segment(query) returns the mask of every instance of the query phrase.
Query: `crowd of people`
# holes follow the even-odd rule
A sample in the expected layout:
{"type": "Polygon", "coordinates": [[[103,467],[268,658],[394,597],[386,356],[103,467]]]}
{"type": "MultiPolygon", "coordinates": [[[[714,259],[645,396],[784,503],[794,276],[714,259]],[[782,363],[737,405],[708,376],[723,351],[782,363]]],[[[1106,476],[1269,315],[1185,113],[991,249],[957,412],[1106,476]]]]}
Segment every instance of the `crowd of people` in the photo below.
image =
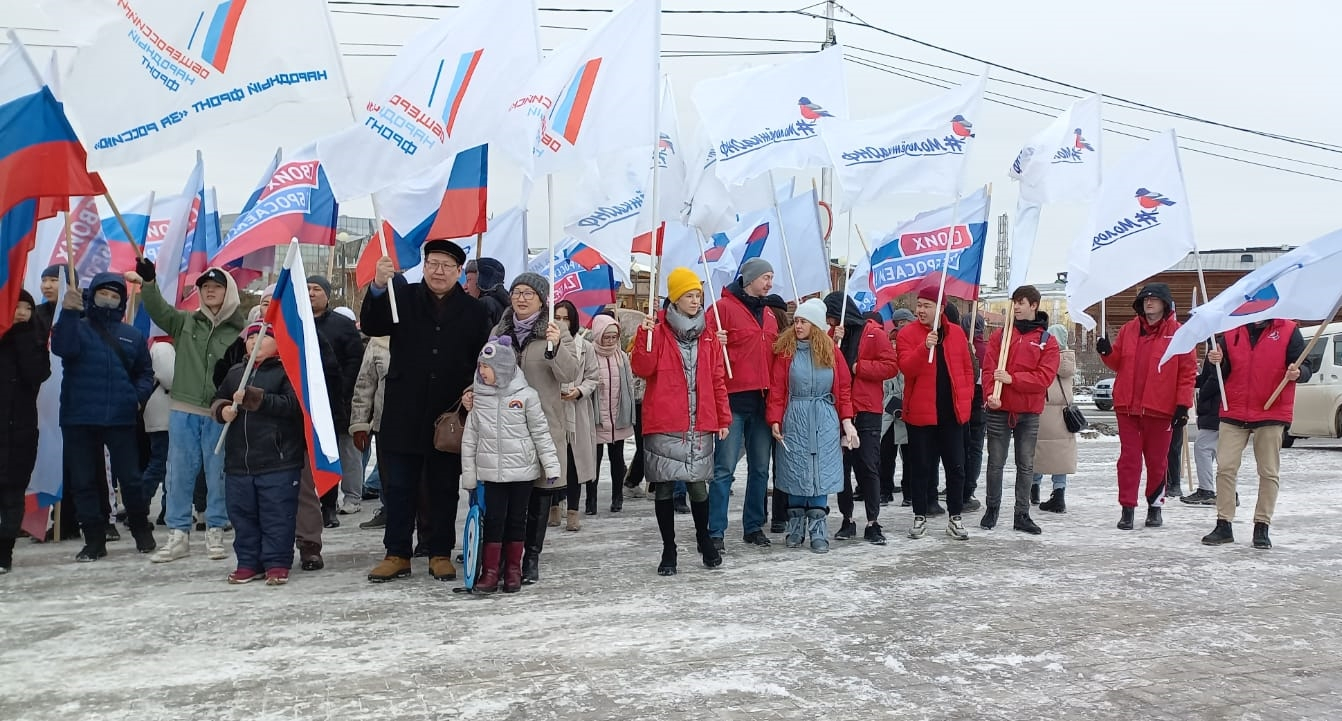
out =
{"type": "MultiPolygon", "coordinates": [[[[789,307],[772,289],[774,269],[764,259],[749,259],[712,304],[693,271],[671,269],[661,311],[623,323],[614,310],[601,311],[585,329],[572,302],[551,303],[550,283],[542,274],[521,273],[505,288],[503,266],[490,258],[472,260],[451,240],[432,240],[423,247],[423,281],[410,283],[383,257],[358,312],[333,307],[330,282],[312,275],[308,287],[340,453],[341,483],[319,497],[308,462],[304,410],[279,358],[273,330],[260,319],[273,287],[248,315],[230,274],[212,267],[196,278],[198,310],[178,310],[158,290],[152,262],[125,274],[98,274],[85,289],[62,288],[59,268],[44,272],[42,304],[24,292],[12,326],[0,339],[0,570],[9,571],[38,445],[37,395],[60,359],[64,513],[83,535],[80,563],[103,558],[120,519],[152,563],[169,563],[192,555],[192,534],[203,531],[206,557],[226,560],[225,533],[231,529],[236,566],[227,582],[284,585],[295,561],[307,572],[323,568],[322,533],[375,498],[381,506],[361,528],[382,529],[385,557],[366,574],[374,584],[409,577],[419,556],[434,579],[456,580],[460,491],[485,510],[477,591],[511,593],[538,582],[548,528],[577,532],[600,505],[598,479],[608,458],[611,513],[622,512],[625,496],[652,496],[662,552],[655,571],[665,577],[678,573],[677,514],[692,516],[696,552],[707,569],[723,567],[736,468],[747,463],[738,529],[743,545],[801,547],[820,553],[857,537],[856,504],[863,506],[862,540],[885,545],[882,509],[897,502],[912,509],[908,538],[924,538],[931,518],[945,516],[945,535],[964,542],[977,510],[980,530],[998,526],[1008,452],[1014,464],[1011,529],[1036,536],[1044,530],[1031,512],[1066,513],[1067,478],[1077,470],[1077,420],[1071,391],[1077,363],[1065,326],[1050,321],[1033,286],[1014,288],[1006,326],[988,334],[982,317],[961,314],[932,276],[888,319],[865,313],[839,291],[789,307]],[[150,343],[124,318],[132,288],[162,335],[150,343]],[[164,544],[157,543],[149,511],[160,486],[164,544]],[[832,495],[842,518],[836,531],[829,526],[832,495]],[[364,483],[374,446],[376,467],[364,483]],[[1045,477],[1052,495],[1040,501],[1045,477]]],[[[1132,530],[1144,499],[1147,527],[1160,526],[1189,413],[1196,406],[1198,489],[1183,502],[1217,505],[1217,522],[1204,544],[1232,543],[1239,458],[1252,440],[1260,480],[1252,545],[1269,549],[1283,433],[1291,418],[1295,385],[1311,373],[1293,363],[1305,344],[1292,321],[1277,320],[1243,326],[1218,339],[1199,372],[1192,352],[1158,364],[1178,324],[1169,288],[1152,282],[1140,290],[1131,320],[1095,347],[1116,378],[1118,529],[1132,530]]]]}

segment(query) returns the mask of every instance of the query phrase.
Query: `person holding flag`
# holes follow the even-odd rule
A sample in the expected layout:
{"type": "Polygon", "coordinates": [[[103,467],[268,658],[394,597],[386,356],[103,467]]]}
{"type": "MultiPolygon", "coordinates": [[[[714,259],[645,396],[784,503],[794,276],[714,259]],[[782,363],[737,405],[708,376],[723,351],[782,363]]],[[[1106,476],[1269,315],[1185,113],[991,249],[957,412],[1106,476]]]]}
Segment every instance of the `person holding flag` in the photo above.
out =
{"type": "Polygon", "coordinates": [[[37,459],[38,437],[38,421],[37,398],[41,385],[51,374],[50,358],[46,349],[46,329],[34,314],[34,298],[25,290],[20,290],[13,323],[0,337],[0,376],[5,382],[0,384],[0,458],[0,574],[8,573],[12,567],[13,551],[25,510],[25,492],[37,459]]]}
{"type": "Polygon", "coordinates": [[[367,574],[368,580],[376,583],[407,577],[411,574],[412,544],[421,478],[427,478],[431,533],[425,543],[431,576],[441,581],[456,580],[456,571],[451,558],[455,543],[455,528],[461,470],[461,455],[437,450],[433,443],[435,421],[461,399],[473,382],[479,353],[491,335],[487,311],[481,302],[467,294],[458,281],[467,258],[463,248],[448,239],[432,239],[423,246],[423,282],[410,283],[396,273],[392,260],[385,256],[378,262],[376,275],[359,312],[363,332],[372,337],[389,336],[391,356],[385,389],[385,402],[378,448],[387,523],[384,532],[385,559],[367,574]],[[392,321],[392,298],[387,288],[394,283],[399,322],[392,321]]]}
{"type": "Polygon", "coordinates": [[[1219,545],[1233,542],[1232,524],[1236,507],[1236,482],[1243,452],[1251,437],[1259,479],[1259,487],[1254,517],[1253,548],[1268,549],[1272,547],[1269,531],[1280,485],[1280,453],[1284,434],[1293,417],[1296,384],[1307,382],[1313,373],[1308,363],[1297,365],[1295,360],[1303,355],[1305,342],[1295,321],[1265,318],[1227,331],[1218,346],[1207,352],[1207,362],[1219,365],[1224,378],[1227,408],[1221,412],[1217,444],[1216,500],[1217,520],[1214,530],[1202,539],[1204,545],[1219,545]],[[1284,374],[1285,386],[1278,388],[1284,374]]]}
{"type": "Polygon", "coordinates": [[[1103,361],[1116,375],[1113,391],[1114,407],[1121,445],[1117,468],[1119,501],[1123,511],[1117,526],[1120,530],[1132,530],[1143,461],[1147,472],[1146,498],[1148,505],[1146,527],[1160,527],[1163,523],[1161,510],[1168,492],[1165,479],[1169,447],[1173,432],[1187,423],[1193,396],[1196,372],[1196,359],[1192,350],[1180,355],[1174,368],[1162,370],[1158,363],[1180,325],[1175,316],[1173,298],[1168,286],[1162,283],[1147,283],[1142,287],[1132,305],[1137,316],[1123,326],[1112,343],[1106,335],[1099,338],[1095,346],[1103,361]]]}

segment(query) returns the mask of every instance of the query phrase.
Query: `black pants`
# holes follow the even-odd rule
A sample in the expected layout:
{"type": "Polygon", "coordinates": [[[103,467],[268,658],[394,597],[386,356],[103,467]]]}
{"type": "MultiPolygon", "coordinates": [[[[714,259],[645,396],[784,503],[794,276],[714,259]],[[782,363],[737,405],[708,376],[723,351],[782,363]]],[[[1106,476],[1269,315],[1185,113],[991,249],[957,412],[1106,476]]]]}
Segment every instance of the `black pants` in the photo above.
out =
{"type": "Polygon", "coordinates": [[[897,462],[901,454],[904,456],[903,470],[899,487],[901,494],[908,495],[908,459],[907,444],[894,444],[894,431],[893,426],[882,436],[880,450],[880,489],[883,497],[893,496],[896,489],[895,480],[895,474],[897,462]]]}
{"type": "Polygon", "coordinates": [[[580,510],[582,484],[578,477],[575,458],[572,447],[570,445],[567,451],[567,478],[566,491],[567,509],[573,511],[580,510]]]}
{"type": "Polygon", "coordinates": [[[606,448],[610,448],[610,465],[613,489],[611,498],[622,498],[622,487],[625,483],[628,470],[623,450],[625,441],[620,440],[605,444],[596,444],[596,456],[598,479],[599,481],[600,469],[606,448]]]}
{"type": "Polygon", "coordinates": [[[912,505],[915,515],[925,516],[930,503],[935,501],[937,486],[937,464],[939,460],[946,477],[946,500],[948,513],[952,516],[960,515],[963,507],[965,474],[964,469],[964,427],[959,424],[944,424],[933,426],[908,426],[909,442],[906,456],[912,505]]]}
{"type": "Polygon", "coordinates": [[[292,567],[296,529],[298,496],[301,489],[301,468],[251,475],[225,473],[227,511],[235,536],[233,545],[238,567],[255,570],[286,569],[292,567]]]}
{"type": "Polygon", "coordinates": [[[511,483],[493,483],[483,483],[485,498],[484,529],[484,543],[521,542],[526,538],[528,507],[532,493],[532,486],[531,482],[511,483]]]}
{"type": "Polygon", "coordinates": [[[87,540],[101,540],[105,534],[108,516],[102,507],[107,495],[107,483],[99,481],[98,468],[103,467],[103,448],[110,458],[112,476],[120,480],[122,499],[129,517],[148,515],[148,501],[143,491],[139,452],[134,426],[99,426],[73,425],[62,427],[63,461],[67,469],[77,507],[78,520],[87,540]]]}
{"type": "Polygon", "coordinates": [[[421,534],[421,543],[430,556],[450,556],[455,546],[455,529],[461,469],[461,456],[431,450],[422,454],[379,450],[379,466],[383,484],[382,499],[387,520],[384,532],[384,545],[388,555],[410,558],[413,552],[412,539],[420,506],[427,505],[428,535],[421,534]],[[426,488],[427,504],[422,504],[420,494],[421,480],[426,488]]]}
{"type": "MultiPolygon", "coordinates": [[[[777,488],[777,465],[771,462],[771,485],[773,489],[771,496],[770,511],[775,522],[780,523],[784,522],[788,515],[788,494],[781,491],[777,488]]],[[[769,458],[776,458],[778,447],[777,441],[773,440],[769,458]]]]}
{"type": "Polygon", "coordinates": [[[963,499],[967,501],[974,493],[983,468],[984,451],[987,432],[983,389],[982,385],[976,385],[971,408],[971,415],[968,423],[964,427],[965,480],[963,494],[963,499]]]}
{"type": "Polygon", "coordinates": [[[16,437],[12,435],[0,445],[0,540],[17,538],[20,530],[25,509],[25,495],[37,457],[38,434],[35,430],[16,437]]]}
{"type": "MultiPolygon", "coordinates": [[[[1176,427],[1171,435],[1171,441],[1167,458],[1167,468],[1165,476],[1167,495],[1172,497],[1180,494],[1182,486],[1182,459],[1185,442],[1183,429],[1176,427]]],[[[1195,435],[1197,431],[1190,431],[1190,435],[1195,435]]]]}
{"type": "Polygon", "coordinates": [[[528,502],[525,523],[525,553],[529,556],[537,556],[542,552],[547,531],[548,523],[548,516],[551,508],[563,493],[565,489],[554,489],[544,490],[532,488],[528,502]]]}
{"type": "Polygon", "coordinates": [[[637,402],[634,407],[634,432],[633,436],[635,447],[634,457],[628,468],[628,472],[624,480],[624,486],[632,488],[638,486],[644,481],[643,441],[642,426],[642,402],[637,402]]]}
{"type": "Polygon", "coordinates": [[[837,495],[839,509],[845,520],[852,520],[854,507],[852,476],[856,474],[858,487],[863,495],[867,523],[878,521],[880,507],[880,441],[881,413],[857,412],[854,421],[860,443],[857,449],[843,449],[844,487],[837,495]]]}

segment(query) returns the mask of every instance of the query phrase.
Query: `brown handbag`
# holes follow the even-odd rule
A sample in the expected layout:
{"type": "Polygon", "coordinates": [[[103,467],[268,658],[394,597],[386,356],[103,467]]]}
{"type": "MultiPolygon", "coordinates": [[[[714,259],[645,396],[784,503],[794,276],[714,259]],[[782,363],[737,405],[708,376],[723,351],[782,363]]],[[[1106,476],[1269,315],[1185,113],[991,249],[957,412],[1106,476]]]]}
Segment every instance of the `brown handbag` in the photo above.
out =
{"type": "Polygon", "coordinates": [[[455,405],[436,419],[434,426],[433,445],[437,451],[448,453],[460,454],[462,449],[465,416],[462,412],[462,400],[459,398],[455,405]]]}

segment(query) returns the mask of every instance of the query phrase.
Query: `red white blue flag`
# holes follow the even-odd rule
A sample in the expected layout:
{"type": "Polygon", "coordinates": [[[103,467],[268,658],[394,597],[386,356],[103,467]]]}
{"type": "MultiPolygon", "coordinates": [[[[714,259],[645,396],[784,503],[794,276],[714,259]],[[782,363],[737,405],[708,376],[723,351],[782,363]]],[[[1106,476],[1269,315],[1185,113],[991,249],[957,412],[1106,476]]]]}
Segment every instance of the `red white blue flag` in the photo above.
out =
{"type": "Polygon", "coordinates": [[[247,202],[210,264],[222,266],[242,259],[249,254],[286,244],[293,238],[304,244],[334,245],[338,207],[318,160],[310,146],[295,153],[291,159],[281,162],[278,152],[273,164],[247,202]]]}

